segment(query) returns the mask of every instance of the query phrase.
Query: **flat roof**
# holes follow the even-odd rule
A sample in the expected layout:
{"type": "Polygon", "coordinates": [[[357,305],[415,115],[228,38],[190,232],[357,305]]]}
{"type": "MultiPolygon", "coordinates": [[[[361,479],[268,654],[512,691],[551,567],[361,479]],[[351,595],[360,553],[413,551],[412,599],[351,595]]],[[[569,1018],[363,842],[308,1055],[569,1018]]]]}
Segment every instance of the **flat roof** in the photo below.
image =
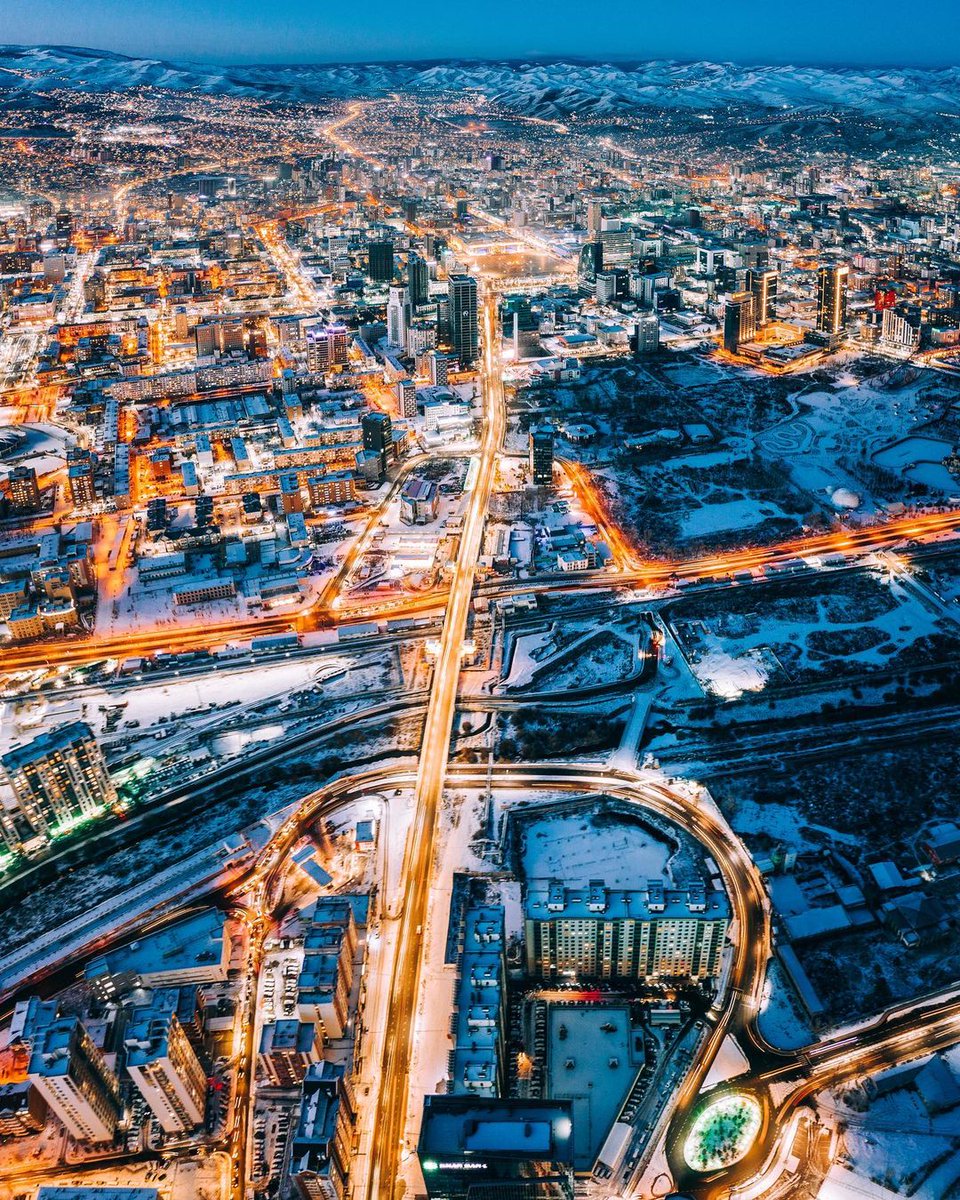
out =
{"type": "Polygon", "coordinates": [[[571,1165],[573,1160],[572,1105],[567,1100],[554,1101],[507,1099],[477,1099],[466,1096],[433,1095],[425,1098],[419,1145],[420,1153],[439,1157],[484,1155],[500,1159],[521,1158],[546,1159],[571,1165]]]}

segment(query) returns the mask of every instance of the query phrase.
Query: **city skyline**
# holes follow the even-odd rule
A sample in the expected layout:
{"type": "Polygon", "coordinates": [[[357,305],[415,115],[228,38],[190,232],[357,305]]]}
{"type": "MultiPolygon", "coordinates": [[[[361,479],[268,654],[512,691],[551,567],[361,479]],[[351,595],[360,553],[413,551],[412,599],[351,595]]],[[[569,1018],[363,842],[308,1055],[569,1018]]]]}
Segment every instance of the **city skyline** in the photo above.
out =
{"type": "MultiPolygon", "coordinates": [[[[447,15],[422,5],[324,14],[323,49],[466,44],[471,60],[238,67],[51,46],[0,47],[0,909],[0,1200],[465,1200],[508,1193],[517,1200],[898,1200],[942,1200],[960,1188],[960,126],[960,70],[476,56],[490,45],[629,43],[637,26],[617,10],[590,24],[580,9],[447,15]]],[[[737,53],[890,50],[899,10],[814,4],[773,21],[737,1],[650,17],[648,42],[737,53]]],[[[318,50],[306,5],[127,8],[79,3],[50,29],[200,49],[318,50]]],[[[906,49],[926,53],[938,31],[925,24],[906,49]]]]}

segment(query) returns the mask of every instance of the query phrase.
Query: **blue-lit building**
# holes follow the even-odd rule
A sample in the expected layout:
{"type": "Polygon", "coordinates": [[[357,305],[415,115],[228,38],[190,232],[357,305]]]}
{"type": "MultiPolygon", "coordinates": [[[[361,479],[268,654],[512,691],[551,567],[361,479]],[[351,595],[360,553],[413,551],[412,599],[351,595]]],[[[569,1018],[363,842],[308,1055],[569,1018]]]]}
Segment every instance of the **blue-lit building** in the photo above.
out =
{"type": "Polygon", "coordinates": [[[109,999],[134,987],[174,987],[226,980],[232,945],[224,914],[210,907],[156,931],[90,962],[85,969],[85,978],[93,982],[100,999],[109,999]]]}
{"type": "Polygon", "coordinates": [[[504,1057],[506,1018],[506,998],[504,909],[500,906],[487,905],[467,908],[461,930],[462,943],[459,958],[459,974],[452,1017],[454,1048],[451,1056],[450,1089],[452,1094],[497,1097],[504,1093],[504,1057]]]}
{"type": "Polygon", "coordinates": [[[305,1200],[341,1200],[346,1195],[355,1117],[355,1103],[351,1086],[342,1066],[327,1062],[320,1062],[310,1067],[303,1082],[299,1120],[291,1147],[290,1173],[298,1193],[305,1200]]]}
{"type": "Polygon", "coordinates": [[[467,1096],[426,1096],[417,1151],[429,1200],[483,1200],[488,1197],[510,1196],[511,1200],[574,1200],[572,1104],[569,1100],[557,1101],[503,1099],[480,1099],[467,1096]]]}

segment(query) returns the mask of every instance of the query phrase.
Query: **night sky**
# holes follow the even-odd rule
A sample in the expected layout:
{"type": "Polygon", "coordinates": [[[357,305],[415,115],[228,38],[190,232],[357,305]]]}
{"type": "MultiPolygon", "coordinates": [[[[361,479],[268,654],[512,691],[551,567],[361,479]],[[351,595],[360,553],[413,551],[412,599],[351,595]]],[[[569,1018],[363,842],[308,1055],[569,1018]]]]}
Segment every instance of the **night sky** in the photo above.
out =
{"type": "Polygon", "coordinates": [[[943,65],[960,64],[960,0],[929,0],[912,8],[899,0],[715,0],[670,0],[589,6],[582,0],[555,0],[552,4],[496,2],[450,4],[449,0],[370,0],[360,5],[329,0],[37,0],[6,0],[0,36],[7,43],[80,45],[136,55],[227,62],[292,62],[564,55],[727,60],[742,62],[943,65]]]}

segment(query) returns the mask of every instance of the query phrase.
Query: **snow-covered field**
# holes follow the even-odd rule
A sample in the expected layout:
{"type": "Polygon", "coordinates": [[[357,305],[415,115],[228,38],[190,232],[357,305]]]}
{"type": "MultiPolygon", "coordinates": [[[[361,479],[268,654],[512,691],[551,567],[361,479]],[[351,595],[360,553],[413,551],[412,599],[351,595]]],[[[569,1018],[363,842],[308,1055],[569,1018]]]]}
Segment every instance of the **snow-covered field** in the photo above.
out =
{"type": "Polygon", "coordinates": [[[781,686],[830,676],[866,673],[891,666],[909,651],[913,662],[928,661],[937,656],[932,640],[956,637],[956,628],[945,627],[940,614],[931,610],[913,588],[897,577],[865,573],[826,581],[818,592],[812,586],[784,594],[737,590],[724,597],[682,602],[674,609],[673,626],[694,671],[706,690],[729,699],[774,683],[781,686]]]}

